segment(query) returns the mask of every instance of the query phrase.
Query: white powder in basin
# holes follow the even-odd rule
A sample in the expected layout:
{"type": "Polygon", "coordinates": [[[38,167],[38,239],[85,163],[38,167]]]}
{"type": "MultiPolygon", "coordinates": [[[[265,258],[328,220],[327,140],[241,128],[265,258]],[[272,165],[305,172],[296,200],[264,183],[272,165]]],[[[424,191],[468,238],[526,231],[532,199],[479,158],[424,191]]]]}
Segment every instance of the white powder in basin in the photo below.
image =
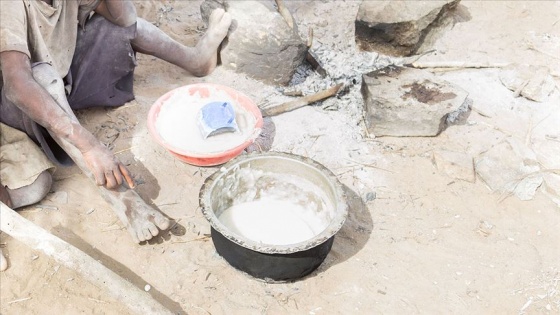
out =
{"type": "Polygon", "coordinates": [[[224,91],[213,88],[208,88],[211,90],[208,97],[201,97],[197,91],[194,95],[190,95],[186,90],[184,93],[176,93],[166,100],[161,108],[155,124],[156,128],[163,140],[172,146],[190,153],[201,154],[208,154],[222,152],[231,149],[240,145],[254,135],[255,118],[251,113],[240,106],[238,101],[224,91]],[[236,121],[240,131],[224,133],[209,137],[205,139],[199,129],[197,116],[202,107],[210,102],[229,102],[232,104],[236,114],[236,121]]]}
{"type": "Polygon", "coordinates": [[[302,242],[310,239],[319,234],[327,227],[329,223],[324,217],[320,216],[314,211],[297,204],[288,201],[269,199],[262,199],[235,205],[225,210],[218,218],[233,233],[264,244],[275,245],[287,245],[302,242]]]}

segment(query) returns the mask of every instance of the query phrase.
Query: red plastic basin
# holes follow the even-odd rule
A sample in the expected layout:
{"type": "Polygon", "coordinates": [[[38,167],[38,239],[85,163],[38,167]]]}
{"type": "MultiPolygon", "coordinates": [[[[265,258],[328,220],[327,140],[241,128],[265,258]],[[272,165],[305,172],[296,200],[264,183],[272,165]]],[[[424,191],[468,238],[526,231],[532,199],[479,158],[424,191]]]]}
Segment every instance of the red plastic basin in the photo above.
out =
{"type": "MultiPolygon", "coordinates": [[[[241,154],[243,150],[253,143],[255,137],[250,137],[244,143],[221,152],[208,154],[204,154],[189,152],[183,149],[175,147],[164,140],[156,127],[156,123],[161,109],[165,104],[168,99],[176,93],[189,93],[190,96],[198,93],[203,97],[209,97],[212,90],[218,90],[226,93],[242,107],[253,115],[255,120],[254,130],[261,130],[263,123],[262,115],[257,105],[248,97],[244,94],[229,87],[216,84],[204,83],[188,85],[171,90],[157,99],[150,109],[148,116],[148,130],[154,139],[174,156],[182,161],[193,165],[202,166],[212,166],[222,164],[241,154]]],[[[189,104],[184,105],[189,107],[189,104]]]]}

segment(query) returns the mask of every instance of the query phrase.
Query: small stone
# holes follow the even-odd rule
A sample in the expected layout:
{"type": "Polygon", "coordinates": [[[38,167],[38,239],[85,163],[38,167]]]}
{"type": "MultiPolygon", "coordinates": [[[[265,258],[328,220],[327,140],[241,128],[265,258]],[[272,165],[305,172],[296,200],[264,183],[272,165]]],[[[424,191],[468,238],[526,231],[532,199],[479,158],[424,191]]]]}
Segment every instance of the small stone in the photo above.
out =
{"type": "Polygon", "coordinates": [[[368,192],[366,195],[366,200],[367,202],[372,201],[376,199],[376,193],[374,192],[368,192]]]}
{"type": "Polygon", "coordinates": [[[146,284],[144,288],[144,289],[146,292],[150,291],[151,287],[149,284],[146,284]]]}
{"type": "Polygon", "coordinates": [[[319,21],[316,25],[319,27],[324,27],[328,26],[328,21],[326,20],[323,20],[319,21]]]}
{"type": "Polygon", "coordinates": [[[473,183],[475,182],[475,177],[473,161],[472,157],[464,153],[448,151],[444,150],[439,150],[433,152],[433,160],[436,166],[440,172],[452,178],[463,180],[473,183]]]}

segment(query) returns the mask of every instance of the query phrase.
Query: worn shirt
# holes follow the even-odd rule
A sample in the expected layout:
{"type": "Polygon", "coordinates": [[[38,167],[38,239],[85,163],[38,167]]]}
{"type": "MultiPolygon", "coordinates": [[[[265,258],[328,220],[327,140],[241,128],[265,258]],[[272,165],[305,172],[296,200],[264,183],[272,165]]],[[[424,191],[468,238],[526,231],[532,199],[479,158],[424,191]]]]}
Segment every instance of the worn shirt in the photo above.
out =
{"type": "Polygon", "coordinates": [[[52,6],[40,0],[0,0],[0,52],[9,51],[19,51],[29,56],[31,63],[40,62],[47,62],[55,68],[61,77],[65,77],[69,70],[76,45],[77,35],[79,23],[83,26],[90,13],[96,8],[100,0],[53,0],[52,6]]]}

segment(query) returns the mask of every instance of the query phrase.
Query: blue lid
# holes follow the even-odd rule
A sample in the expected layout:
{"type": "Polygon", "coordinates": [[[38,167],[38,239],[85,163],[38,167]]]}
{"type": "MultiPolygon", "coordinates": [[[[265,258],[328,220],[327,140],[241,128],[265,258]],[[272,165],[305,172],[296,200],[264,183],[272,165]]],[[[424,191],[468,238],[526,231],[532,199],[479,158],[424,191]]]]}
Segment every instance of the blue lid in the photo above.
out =
{"type": "Polygon", "coordinates": [[[234,132],[239,129],[235,120],[235,110],[230,102],[212,102],[203,106],[200,111],[198,117],[199,126],[203,135],[205,138],[225,132],[234,132]]]}

